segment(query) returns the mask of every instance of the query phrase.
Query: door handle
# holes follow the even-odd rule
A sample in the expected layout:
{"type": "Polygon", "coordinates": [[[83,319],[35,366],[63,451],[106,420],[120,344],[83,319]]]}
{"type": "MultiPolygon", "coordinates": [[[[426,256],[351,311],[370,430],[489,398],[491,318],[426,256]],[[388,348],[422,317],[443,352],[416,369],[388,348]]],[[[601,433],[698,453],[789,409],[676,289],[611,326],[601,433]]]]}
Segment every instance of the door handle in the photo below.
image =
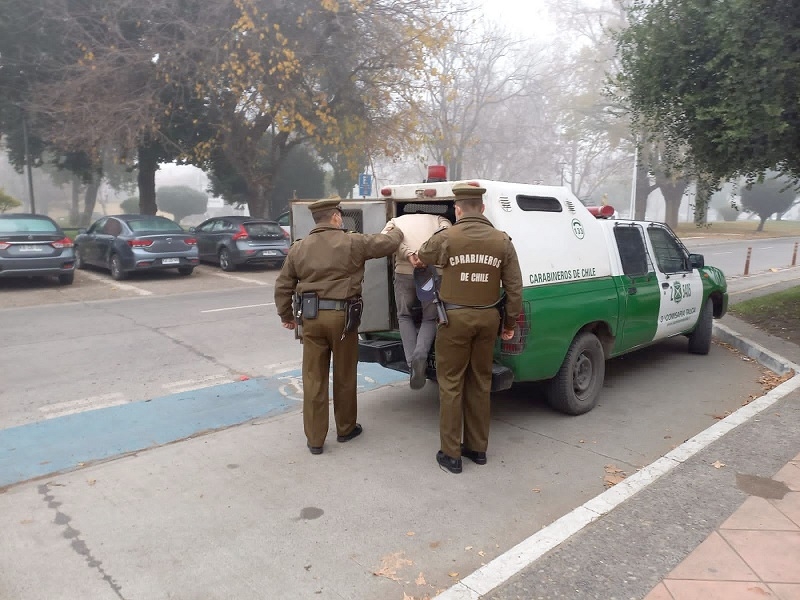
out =
{"type": "Polygon", "coordinates": [[[628,294],[631,295],[635,295],[637,292],[637,288],[635,287],[630,287],[628,290],[628,294]]]}
{"type": "Polygon", "coordinates": [[[662,282],[662,284],[661,284],[663,289],[668,289],[670,284],[667,282],[662,282]]]}

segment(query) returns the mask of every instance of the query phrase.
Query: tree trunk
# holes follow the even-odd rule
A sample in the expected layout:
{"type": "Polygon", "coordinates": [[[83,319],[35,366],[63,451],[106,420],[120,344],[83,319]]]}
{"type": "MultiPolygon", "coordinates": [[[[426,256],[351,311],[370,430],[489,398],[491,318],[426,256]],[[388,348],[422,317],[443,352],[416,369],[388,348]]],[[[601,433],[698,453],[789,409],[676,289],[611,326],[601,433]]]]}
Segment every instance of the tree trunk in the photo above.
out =
{"type": "Polygon", "coordinates": [[[634,220],[644,220],[646,214],[648,196],[657,186],[651,184],[648,170],[645,166],[640,164],[637,168],[636,172],[635,193],[634,220]]]}
{"type": "Polygon", "coordinates": [[[158,169],[158,160],[157,153],[153,148],[146,146],[140,146],[138,149],[138,174],[137,178],[139,194],[139,202],[140,214],[145,215],[156,215],[158,208],[156,202],[155,179],[155,174],[158,169]]]}
{"type": "Polygon", "coordinates": [[[94,174],[91,182],[87,187],[85,194],[85,199],[84,210],[81,218],[80,227],[88,227],[92,220],[92,217],[96,203],[101,179],[100,175],[94,174]]]}
{"type": "Polygon", "coordinates": [[[665,203],[665,221],[672,229],[677,228],[679,211],[682,198],[687,186],[686,180],[682,179],[676,180],[667,180],[657,181],[661,190],[665,203]]]}
{"type": "Polygon", "coordinates": [[[703,190],[698,184],[695,196],[694,217],[694,221],[695,225],[699,226],[707,224],[708,220],[708,208],[711,194],[707,189],[703,190]]]}
{"type": "Polygon", "coordinates": [[[79,222],[80,204],[80,190],[81,184],[80,180],[77,176],[73,175],[71,185],[71,203],[69,217],[70,225],[77,226],[79,222]]]}
{"type": "Polygon", "coordinates": [[[765,223],[768,219],[770,215],[764,217],[760,215],[759,216],[759,224],[757,228],[756,232],[762,232],[764,228],[765,223]]]}

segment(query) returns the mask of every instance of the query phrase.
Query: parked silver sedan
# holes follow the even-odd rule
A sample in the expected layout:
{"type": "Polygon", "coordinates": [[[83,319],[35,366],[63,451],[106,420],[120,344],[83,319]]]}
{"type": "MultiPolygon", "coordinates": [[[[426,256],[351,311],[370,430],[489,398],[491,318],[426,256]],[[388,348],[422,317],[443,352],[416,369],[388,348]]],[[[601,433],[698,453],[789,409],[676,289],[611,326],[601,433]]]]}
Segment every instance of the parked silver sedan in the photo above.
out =
{"type": "Polygon", "coordinates": [[[201,261],[217,262],[224,271],[232,271],[243,264],[261,264],[278,267],[282,266],[290,247],[289,236],[277,222],[244,216],[226,216],[209,219],[190,231],[196,235],[201,261]]]}
{"type": "Polygon", "coordinates": [[[138,215],[115,215],[100,218],[86,231],[79,234],[75,239],[75,260],[77,269],[92,265],[108,269],[115,280],[125,279],[130,272],[169,269],[177,269],[178,273],[185,276],[190,275],[199,263],[199,258],[196,238],[174,221],[160,216],[138,215]]]}
{"type": "Polygon", "coordinates": [[[40,276],[57,276],[60,283],[65,285],[72,284],[74,280],[74,267],[73,243],[55,222],[47,216],[23,213],[0,214],[0,278],[40,276]]]}

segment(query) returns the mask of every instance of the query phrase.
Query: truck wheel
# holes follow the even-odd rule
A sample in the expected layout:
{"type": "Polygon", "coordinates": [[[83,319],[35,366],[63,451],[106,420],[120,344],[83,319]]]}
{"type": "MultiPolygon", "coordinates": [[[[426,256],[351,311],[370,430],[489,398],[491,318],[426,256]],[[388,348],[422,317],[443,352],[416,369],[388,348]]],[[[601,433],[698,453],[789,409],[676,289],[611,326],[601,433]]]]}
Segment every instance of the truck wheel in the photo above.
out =
{"type": "Polygon", "coordinates": [[[584,332],[577,335],[573,341],[558,373],[549,383],[547,394],[548,403],[555,409],[570,415],[578,415],[588,412],[596,406],[603,385],[605,369],[605,355],[599,339],[591,332],[584,332]]]}
{"type": "Polygon", "coordinates": [[[708,299],[701,310],[695,330],[688,336],[688,351],[693,354],[707,355],[710,350],[712,340],[713,320],[713,303],[711,299],[708,299]]]}

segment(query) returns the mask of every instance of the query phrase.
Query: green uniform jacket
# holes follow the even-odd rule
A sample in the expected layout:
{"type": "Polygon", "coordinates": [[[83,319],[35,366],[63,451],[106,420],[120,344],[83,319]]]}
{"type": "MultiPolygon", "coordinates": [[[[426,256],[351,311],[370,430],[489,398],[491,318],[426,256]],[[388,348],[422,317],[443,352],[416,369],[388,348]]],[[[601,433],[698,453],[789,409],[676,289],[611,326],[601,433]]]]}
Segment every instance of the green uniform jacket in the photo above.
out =
{"type": "Polygon", "coordinates": [[[307,237],[294,243],[290,249],[275,285],[275,302],[278,314],[283,322],[294,321],[292,302],[294,292],[300,293],[314,291],[322,299],[342,300],[361,294],[365,262],[370,259],[389,256],[397,250],[402,239],[402,231],[395,229],[385,234],[367,234],[353,233],[331,226],[322,226],[314,228],[307,237]]]}
{"type": "Polygon", "coordinates": [[[489,220],[481,215],[464,217],[451,227],[438,232],[420,247],[417,254],[421,260],[427,264],[442,265],[442,276],[440,296],[443,301],[454,304],[476,307],[491,305],[499,300],[502,286],[506,294],[505,329],[513,329],[522,308],[522,276],[515,249],[509,236],[504,232],[495,229],[489,220]]]}

